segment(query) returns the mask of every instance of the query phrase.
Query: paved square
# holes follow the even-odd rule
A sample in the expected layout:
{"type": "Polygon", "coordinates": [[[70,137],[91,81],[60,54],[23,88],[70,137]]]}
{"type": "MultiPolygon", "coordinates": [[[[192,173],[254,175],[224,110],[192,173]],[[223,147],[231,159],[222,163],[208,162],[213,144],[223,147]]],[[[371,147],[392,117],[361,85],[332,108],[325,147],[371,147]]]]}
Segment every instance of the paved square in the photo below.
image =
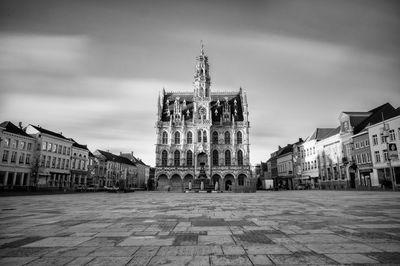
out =
{"type": "Polygon", "coordinates": [[[400,264],[400,193],[388,192],[320,191],[284,191],[280,192],[260,192],[252,194],[237,194],[229,193],[213,194],[138,192],[126,194],[94,193],[38,196],[0,197],[0,265],[283,265],[400,264]]]}

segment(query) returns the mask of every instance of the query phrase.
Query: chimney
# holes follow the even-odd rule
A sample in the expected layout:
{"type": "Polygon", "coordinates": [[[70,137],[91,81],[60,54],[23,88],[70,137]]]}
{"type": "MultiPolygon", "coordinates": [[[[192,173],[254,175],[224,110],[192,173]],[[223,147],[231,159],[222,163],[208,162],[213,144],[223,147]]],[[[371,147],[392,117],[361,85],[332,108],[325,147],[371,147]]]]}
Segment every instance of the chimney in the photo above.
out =
{"type": "Polygon", "coordinates": [[[20,129],[23,129],[23,126],[21,121],[20,120],[19,124],[18,124],[20,129]]]}

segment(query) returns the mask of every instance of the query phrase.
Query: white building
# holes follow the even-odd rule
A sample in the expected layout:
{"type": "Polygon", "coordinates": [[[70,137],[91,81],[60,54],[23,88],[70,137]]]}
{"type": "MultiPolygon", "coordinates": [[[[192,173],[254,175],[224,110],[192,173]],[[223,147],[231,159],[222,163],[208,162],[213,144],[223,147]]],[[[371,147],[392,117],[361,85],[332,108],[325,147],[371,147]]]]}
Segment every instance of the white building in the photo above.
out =
{"type": "Polygon", "coordinates": [[[4,189],[5,188],[28,187],[32,184],[31,173],[32,164],[34,159],[34,151],[36,142],[34,138],[27,134],[20,128],[8,121],[7,121],[0,124],[0,154],[1,158],[0,165],[0,187],[4,189]]]}
{"type": "Polygon", "coordinates": [[[301,160],[301,176],[298,184],[310,184],[313,188],[319,181],[320,177],[319,156],[322,152],[320,149],[323,149],[323,145],[319,145],[320,141],[329,136],[329,133],[336,129],[332,128],[317,128],[313,133],[301,146],[300,156],[301,160]]]}
{"type": "Polygon", "coordinates": [[[316,150],[318,151],[319,165],[321,180],[320,184],[321,188],[326,188],[330,189],[334,188],[344,188],[347,186],[347,182],[345,172],[342,166],[343,151],[342,150],[342,144],[340,136],[340,126],[330,132],[325,138],[317,142],[316,150]]]}
{"type": "Polygon", "coordinates": [[[37,126],[29,125],[26,129],[26,133],[30,135],[36,139],[37,145],[35,152],[35,160],[40,160],[35,178],[39,187],[51,187],[66,188],[71,181],[70,178],[70,168],[71,150],[73,141],[64,137],[61,133],[57,133],[37,126]]]}
{"type": "Polygon", "coordinates": [[[400,137],[400,114],[394,117],[368,127],[369,140],[371,151],[373,167],[373,172],[371,175],[371,181],[373,185],[391,186],[392,180],[392,174],[389,166],[391,165],[392,171],[396,177],[396,183],[398,187],[400,183],[400,162],[399,157],[400,137]],[[397,147],[397,156],[393,156],[389,163],[388,147],[388,143],[394,143],[397,147]],[[384,133],[386,128],[387,136],[384,133]]]}

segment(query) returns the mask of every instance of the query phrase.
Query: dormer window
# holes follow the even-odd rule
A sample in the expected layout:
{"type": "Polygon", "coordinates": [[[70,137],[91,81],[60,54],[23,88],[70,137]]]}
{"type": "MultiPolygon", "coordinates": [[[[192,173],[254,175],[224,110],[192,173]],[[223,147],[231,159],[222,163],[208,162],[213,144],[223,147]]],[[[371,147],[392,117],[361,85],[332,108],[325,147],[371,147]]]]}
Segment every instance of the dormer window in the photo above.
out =
{"type": "Polygon", "coordinates": [[[344,131],[348,131],[349,129],[349,122],[348,121],[344,121],[343,124],[343,129],[344,131]]]}

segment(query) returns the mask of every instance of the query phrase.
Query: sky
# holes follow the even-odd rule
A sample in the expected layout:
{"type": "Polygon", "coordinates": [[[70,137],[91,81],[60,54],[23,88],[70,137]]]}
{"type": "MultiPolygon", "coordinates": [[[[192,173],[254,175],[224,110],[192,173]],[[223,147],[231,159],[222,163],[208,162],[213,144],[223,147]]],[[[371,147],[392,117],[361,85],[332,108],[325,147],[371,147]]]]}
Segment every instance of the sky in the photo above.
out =
{"type": "Polygon", "coordinates": [[[91,151],[101,149],[116,153],[132,151],[147,164],[154,166],[155,158],[157,97],[163,88],[167,91],[193,91],[193,81],[195,58],[199,53],[201,39],[210,62],[211,91],[238,91],[241,86],[248,95],[250,130],[250,158],[252,165],[266,160],[276,148],[309,137],[317,127],[337,127],[340,111],[367,111],[387,102],[396,107],[400,107],[400,2],[396,0],[335,0],[215,1],[178,1],[174,0],[122,1],[41,1],[0,0],[0,121],[37,125],[73,138],[81,144],[87,144],[91,151]]]}

